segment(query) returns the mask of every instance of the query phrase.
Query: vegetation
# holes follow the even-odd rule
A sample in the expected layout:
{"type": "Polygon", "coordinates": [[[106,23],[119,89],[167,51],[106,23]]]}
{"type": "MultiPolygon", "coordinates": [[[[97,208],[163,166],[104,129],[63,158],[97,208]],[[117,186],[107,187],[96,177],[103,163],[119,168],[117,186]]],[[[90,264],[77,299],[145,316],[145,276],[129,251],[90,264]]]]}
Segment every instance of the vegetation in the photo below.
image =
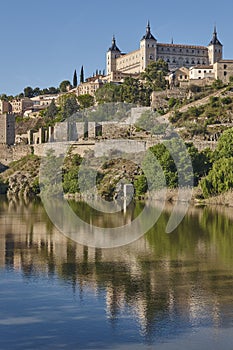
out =
{"type": "Polygon", "coordinates": [[[150,100],[151,92],[166,89],[167,85],[165,78],[168,72],[168,67],[167,63],[160,59],[156,62],[153,62],[149,64],[144,73],[142,73],[141,78],[143,82],[141,80],[130,77],[126,78],[122,84],[118,84],[108,83],[103,86],[97,90],[95,95],[97,103],[124,102],[129,103],[138,104],[142,106],[150,106],[150,100]]]}
{"type": "Polygon", "coordinates": [[[207,176],[201,180],[201,186],[203,193],[206,198],[210,196],[217,195],[233,189],[233,130],[232,128],[225,131],[220,138],[215,152],[214,153],[214,157],[213,166],[211,170],[207,176]]]}
{"type": "Polygon", "coordinates": [[[73,77],[73,87],[76,88],[78,84],[77,77],[77,73],[75,69],[73,77]]]}
{"type": "Polygon", "coordinates": [[[81,109],[83,109],[88,108],[94,105],[94,97],[89,94],[83,94],[85,95],[81,95],[77,97],[78,102],[81,109]]]}

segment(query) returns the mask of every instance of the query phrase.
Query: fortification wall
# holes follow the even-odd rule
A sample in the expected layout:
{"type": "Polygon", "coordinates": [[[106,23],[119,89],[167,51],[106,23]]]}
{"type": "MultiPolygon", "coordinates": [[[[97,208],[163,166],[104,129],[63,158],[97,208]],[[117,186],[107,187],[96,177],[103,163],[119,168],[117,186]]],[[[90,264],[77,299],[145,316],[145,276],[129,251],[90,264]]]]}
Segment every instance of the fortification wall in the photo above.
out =
{"type": "Polygon", "coordinates": [[[19,160],[20,159],[25,156],[32,154],[32,149],[30,146],[26,145],[13,145],[15,146],[0,145],[0,161],[2,164],[7,166],[10,162],[19,160]]]}

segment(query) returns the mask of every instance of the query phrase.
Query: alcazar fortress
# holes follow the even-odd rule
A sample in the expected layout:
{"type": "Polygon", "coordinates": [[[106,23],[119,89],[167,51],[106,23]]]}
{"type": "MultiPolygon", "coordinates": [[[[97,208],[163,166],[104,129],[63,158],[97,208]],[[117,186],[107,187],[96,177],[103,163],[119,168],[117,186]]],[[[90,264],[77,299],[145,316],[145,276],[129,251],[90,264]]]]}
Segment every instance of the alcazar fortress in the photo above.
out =
{"type": "Polygon", "coordinates": [[[130,75],[132,76],[136,76],[143,72],[150,62],[162,59],[168,63],[169,71],[174,72],[181,68],[187,68],[187,79],[202,79],[206,77],[211,78],[220,79],[224,82],[228,81],[230,75],[233,76],[233,60],[223,60],[223,46],[218,38],[216,28],[215,26],[214,29],[212,38],[207,46],[176,44],[172,41],[170,44],[158,42],[151,32],[150,23],[148,22],[145,35],[141,38],[139,50],[128,53],[123,53],[117,46],[115,37],[113,37],[111,46],[107,52],[106,61],[106,70],[109,81],[119,81],[130,75]],[[194,68],[193,72],[189,71],[194,68]]]}

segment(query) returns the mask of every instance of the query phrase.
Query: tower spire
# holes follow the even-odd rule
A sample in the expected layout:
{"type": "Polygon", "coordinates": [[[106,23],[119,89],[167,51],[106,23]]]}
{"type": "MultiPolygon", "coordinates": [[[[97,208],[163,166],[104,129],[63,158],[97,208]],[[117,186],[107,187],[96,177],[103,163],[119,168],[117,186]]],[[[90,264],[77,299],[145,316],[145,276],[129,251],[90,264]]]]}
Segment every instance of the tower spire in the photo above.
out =
{"type": "Polygon", "coordinates": [[[116,44],[116,39],[114,34],[113,33],[112,41],[112,45],[109,49],[109,51],[119,51],[120,53],[120,51],[116,44]]]}
{"type": "Polygon", "coordinates": [[[146,33],[143,37],[142,40],[147,39],[151,39],[156,40],[152,34],[151,35],[150,21],[148,20],[146,29],[146,33]]]}
{"type": "Polygon", "coordinates": [[[216,25],[215,23],[214,28],[212,39],[209,45],[218,45],[222,46],[222,45],[217,36],[217,32],[216,25]]]}

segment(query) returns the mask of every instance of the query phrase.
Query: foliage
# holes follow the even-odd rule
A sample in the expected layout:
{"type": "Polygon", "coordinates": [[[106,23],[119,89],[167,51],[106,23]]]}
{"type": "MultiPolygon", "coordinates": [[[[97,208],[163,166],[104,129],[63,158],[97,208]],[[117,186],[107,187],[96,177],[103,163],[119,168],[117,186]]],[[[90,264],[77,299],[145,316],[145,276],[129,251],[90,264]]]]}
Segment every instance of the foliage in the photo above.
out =
{"type": "Polygon", "coordinates": [[[97,122],[106,121],[119,121],[127,118],[129,112],[131,111],[132,105],[123,103],[107,103],[105,104],[101,104],[99,105],[93,110],[88,111],[87,118],[88,116],[88,121],[93,121],[97,122]]]}
{"type": "Polygon", "coordinates": [[[218,90],[224,87],[224,85],[222,81],[218,78],[219,79],[217,79],[213,82],[212,87],[217,90],[218,90]]]}
{"type": "Polygon", "coordinates": [[[45,113],[46,118],[51,119],[52,119],[52,120],[56,118],[58,111],[58,109],[55,103],[54,99],[53,99],[47,109],[45,113]]]}
{"type": "Polygon", "coordinates": [[[76,88],[78,83],[77,78],[77,73],[75,69],[73,77],[73,87],[76,88]]]}
{"type": "Polygon", "coordinates": [[[145,87],[139,80],[140,79],[135,79],[130,77],[126,77],[128,78],[125,78],[124,82],[121,87],[122,92],[121,95],[122,101],[129,103],[138,104],[142,106],[148,106],[150,105],[150,101],[151,89],[145,87]]]}
{"type": "Polygon", "coordinates": [[[63,92],[64,93],[68,91],[70,86],[71,86],[71,85],[70,81],[66,80],[65,80],[61,82],[59,86],[60,92],[63,92]]]}
{"type": "Polygon", "coordinates": [[[200,152],[196,149],[192,143],[183,144],[183,141],[177,138],[173,138],[162,143],[151,147],[143,162],[143,169],[148,181],[149,190],[156,190],[164,187],[165,183],[170,188],[176,188],[178,185],[184,187],[198,184],[199,180],[209,172],[212,166],[213,159],[213,155],[211,151],[207,150],[200,152]]]}
{"type": "Polygon", "coordinates": [[[145,82],[146,87],[150,88],[153,91],[162,90],[166,89],[167,85],[166,79],[165,78],[169,71],[168,68],[168,63],[161,59],[159,59],[155,62],[152,62],[148,65],[143,73],[140,74],[142,78],[145,82]]]}
{"type": "Polygon", "coordinates": [[[24,89],[24,93],[19,95],[18,97],[20,98],[24,97],[28,97],[30,98],[41,95],[50,94],[55,94],[59,93],[60,90],[58,88],[52,87],[41,89],[39,87],[33,88],[29,86],[24,89]]]}
{"type": "Polygon", "coordinates": [[[233,157],[227,158],[225,157],[220,159],[215,162],[212,169],[209,173],[201,182],[201,186],[204,196],[207,197],[214,195],[217,195],[225,192],[233,188],[233,157]]]}
{"type": "Polygon", "coordinates": [[[82,109],[88,108],[94,105],[94,97],[89,94],[86,94],[78,96],[78,102],[80,106],[81,110],[82,109]]]}
{"type": "Polygon", "coordinates": [[[224,158],[222,157],[228,158],[233,157],[233,128],[231,128],[225,131],[224,131],[220,138],[219,138],[217,146],[215,153],[217,159],[224,158]]]}
{"type": "Polygon", "coordinates": [[[107,103],[121,102],[122,100],[122,95],[121,86],[117,84],[109,83],[107,83],[105,84],[95,92],[96,101],[100,104],[107,103]]]}
{"type": "Polygon", "coordinates": [[[40,183],[41,195],[43,196],[47,196],[51,197],[55,196],[59,196],[62,194],[61,191],[60,180],[61,182],[62,166],[63,158],[57,157],[55,156],[55,152],[53,149],[49,149],[46,154],[46,155],[42,160],[41,168],[42,170],[40,178],[40,183]],[[57,172],[54,170],[58,170],[57,172]]]}
{"type": "Polygon", "coordinates": [[[34,97],[33,90],[32,88],[28,86],[29,87],[24,88],[24,96],[30,98],[34,97]]]}
{"type": "Polygon", "coordinates": [[[135,126],[140,129],[147,131],[149,131],[153,134],[160,134],[164,133],[167,127],[167,125],[165,124],[158,124],[157,120],[155,119],[158,117],[158,113],[157,112],[147,111],[145,112],[143,112],[137,121],[136,120],[135,126]]]}
{"type": "Polygon", "coordinates": [[[82,65],[80,73],[80,83],[84,83],[84,68],[82,65]]]}
{"type": "Polygon", "coordinates": [[[79,166],[73,166],[69,171],[64,174],[63,179],[63,188],[65,193],[76,193],[80,191],[78,181],[79,166]]]}
{"type": "Polygon", "coordinates": [[[76,95],[72,94],[68,94],[65,98],[64,97],[61,106],[62,121],[68,118],[69,118],[78,111],[79,107],[77,100],[77,99],[76,95]]]}
{"type": "Polygon", "coordinates": [[[137,197],[139,197],[147,192],[148,187],[147,182],[147,180],[144,174],[143,174],[135,177],[133,185],[134,185],[135,193],[137,197]]]}

